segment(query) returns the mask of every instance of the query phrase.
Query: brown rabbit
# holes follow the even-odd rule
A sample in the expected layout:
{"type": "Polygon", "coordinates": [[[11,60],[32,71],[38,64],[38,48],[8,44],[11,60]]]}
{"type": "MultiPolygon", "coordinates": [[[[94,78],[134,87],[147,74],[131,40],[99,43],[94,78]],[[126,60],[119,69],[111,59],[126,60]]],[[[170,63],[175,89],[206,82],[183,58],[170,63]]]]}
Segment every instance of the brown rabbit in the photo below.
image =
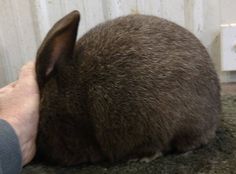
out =
{"type": "Polygon", "coordinates": [[[184,152],[197,148],[207,143],[214,137],[219,120],[221,106],[220,101],[220,91],[219,82],[211,60],[206,50],[197,38],[185,29],[171,22],[157,17],[144,15],[131,15],[115,19],[101,24],[90,30],[76,43],[77,28],[80,18],[79,12],[74,11],[55,24],[46,37],[38,51],[36,66],[37,80],[39,85],[41,98],[40,107],[40,122],[37,142],[39,155],[49,162],[62,165],[74,165],[87,162],[111,161],[109,162],[139,158],[137,159],[153,159],[162,153],[173,151],[184,152]]]}

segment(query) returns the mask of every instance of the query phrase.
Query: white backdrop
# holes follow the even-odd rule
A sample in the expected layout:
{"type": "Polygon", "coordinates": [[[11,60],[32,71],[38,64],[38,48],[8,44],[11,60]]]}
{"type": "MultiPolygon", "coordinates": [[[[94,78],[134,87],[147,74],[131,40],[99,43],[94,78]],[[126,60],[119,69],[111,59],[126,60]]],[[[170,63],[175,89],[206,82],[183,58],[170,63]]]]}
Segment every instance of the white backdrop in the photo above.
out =
{"type": "Polygon", "coordinates": [[[56,21],[69,12],[76,9],[80,11],[81,15],[81,20],[79,28],[79,37],[92,27],[101,22],[119,16],[133,13],[150,14],[162,17],[171,20],[193,32],[202,42],[208,50],[213,60],[222,81],[236,81],[236,74],[233,72],[220,72],[220,41],[219,43],[220,25],[223,23],[229,23],[236,22],[236,0],[0,0],[0,87],[16,79],[19,70],[22,65],[30,59],[34,59],[37,49],[46,33],[56,21]]]}

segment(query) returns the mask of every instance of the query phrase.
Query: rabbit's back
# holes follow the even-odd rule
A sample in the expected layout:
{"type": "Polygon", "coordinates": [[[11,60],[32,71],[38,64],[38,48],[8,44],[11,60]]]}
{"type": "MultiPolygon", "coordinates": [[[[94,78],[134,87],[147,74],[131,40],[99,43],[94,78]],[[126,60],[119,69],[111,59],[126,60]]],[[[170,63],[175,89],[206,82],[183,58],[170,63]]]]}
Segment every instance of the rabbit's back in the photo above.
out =
{"type": "MultiPolygon", "coordinates": [[[[78,41],[75,53],[81,72],[85,74],[80,76],[86,78],[90,75],[99,76],[99,73],[102,73],[103,77],[109,77],[113,78],[111,74],[118,75],[133,75],[137,78],[149,76],[155,77],[155,82],[162,81],[160,85],[164,85],[166,81],[169,87],[172,79],[179,79],[183,78],[183,82],[189,79],[201,77],[199,80],[203,80],[206,78],[214,78],[218,85],[218,80],[211,60],[205,48],[196,37],[185,29],[173,23],[157,17],[141,15],[130,15],[125,17],[121,17],[101,24],[91,30],[87,33],[78,41]],[[204,77],[200,75],[204,73],[204,77]]],[[[95,78],[90,80],[97,80],[95,78]]]]}
{"type": "Polygon", "coordinates": [[[88,116],[92,121],[96,140],[101,148],[102,153],[108,158],[112,160],[123,158],[127,156],[143,156],[143,154],[149,155],[156,151],[167,151],[174,147],[180,151],[186,151],[192,149],[208,142],[214,135],[220,112],[220,89],[218,79],[212,63],[207,52],[198,39],[189,32],[181,27],[173,23],[157,17],[141,15],[132,15],[118,18],[99,25],[87,33],[78,41],[75,52],[78,80],[84,95],[83,101],[85,102],[84,106],[88,116]]]}

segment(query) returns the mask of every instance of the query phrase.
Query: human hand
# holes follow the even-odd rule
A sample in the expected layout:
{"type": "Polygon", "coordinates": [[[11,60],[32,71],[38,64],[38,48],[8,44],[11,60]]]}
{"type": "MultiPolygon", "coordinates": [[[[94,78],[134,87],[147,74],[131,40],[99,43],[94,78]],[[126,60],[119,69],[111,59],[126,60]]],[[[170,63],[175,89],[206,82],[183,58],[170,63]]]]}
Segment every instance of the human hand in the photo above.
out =
{"type": "Polygon", "coordinates": [[[24,165],[31,161],[35,155],[36,149],[36,143],[35,143],[37,132],[39,113],[38,114],[39,106],[39,94],[35,73],[35,67],[34,62],[30,62],[22,67],[18,80],[0,89],[0,118],[5,120],[12,126],[16,133],[18,137],[22,154],[22,160],[24,165]]]}

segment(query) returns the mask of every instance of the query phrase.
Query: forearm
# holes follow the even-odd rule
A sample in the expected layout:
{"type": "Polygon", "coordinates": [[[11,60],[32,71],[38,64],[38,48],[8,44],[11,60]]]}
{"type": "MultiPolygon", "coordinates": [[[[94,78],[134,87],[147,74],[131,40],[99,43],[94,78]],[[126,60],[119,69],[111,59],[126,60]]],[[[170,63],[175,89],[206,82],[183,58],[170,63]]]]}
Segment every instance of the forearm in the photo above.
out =
{"type": "Polygon", "coordinates": [[[16,134],[13,128],[5,121],[1,119],[0,120],[0,174],[19,174],[21,170],[22,166],[22,160],[20,147],[18,139],[16,134]]]}

